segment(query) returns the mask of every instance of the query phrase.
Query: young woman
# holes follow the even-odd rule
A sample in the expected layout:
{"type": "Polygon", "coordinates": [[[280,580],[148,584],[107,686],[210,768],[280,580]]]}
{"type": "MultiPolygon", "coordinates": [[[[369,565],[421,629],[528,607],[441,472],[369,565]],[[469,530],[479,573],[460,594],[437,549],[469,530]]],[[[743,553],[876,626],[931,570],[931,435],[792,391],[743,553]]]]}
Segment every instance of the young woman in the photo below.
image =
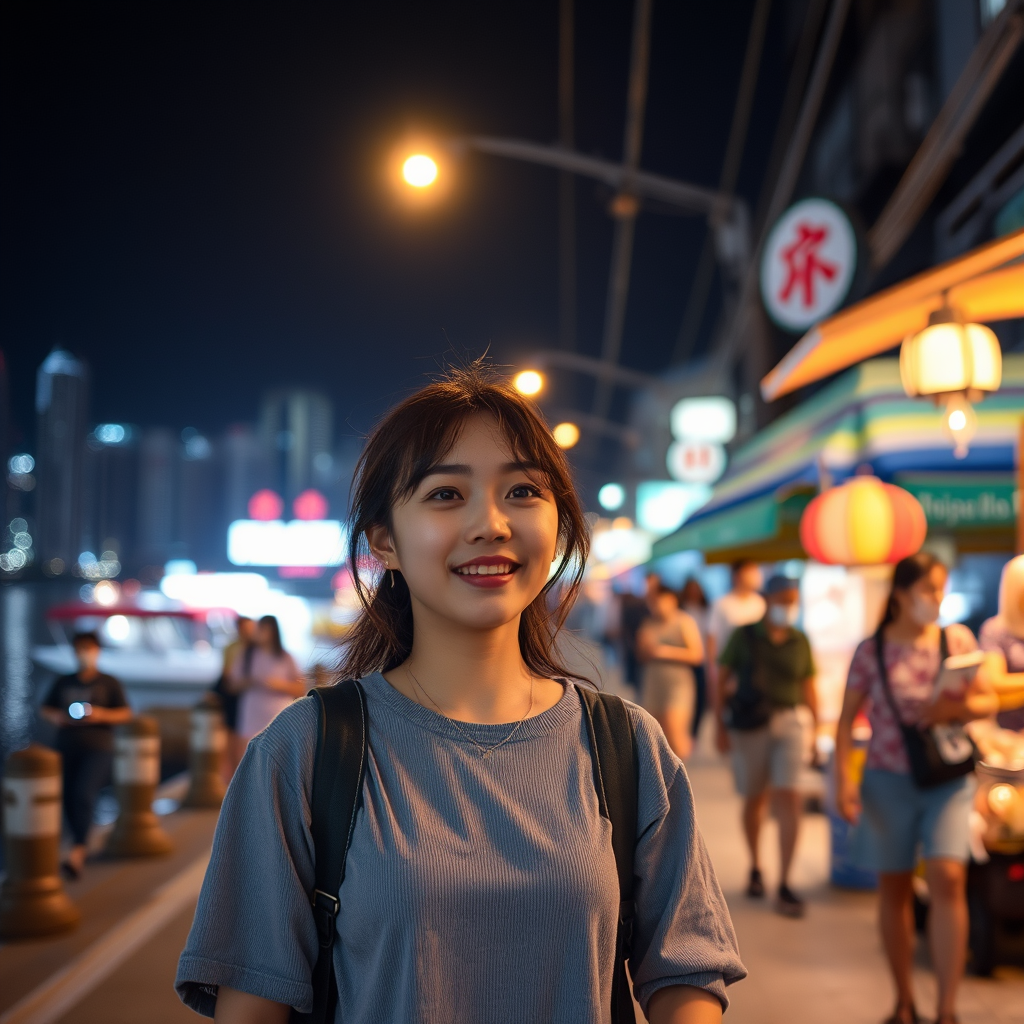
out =
{"type": "Polygon", "coordinates": [[[296,699],[305,695],[307,689],[305,680],[291,655],[283,649],[278,621],[275,616],[266,615],[259,620],[255,632],[255,642],[252,649],[240,648],[228,673],[228,686],[240,695],[237,713],[236,731],[242,743],[246,743],[268,726],[273,719],[296,699]]]}
{"type": "MultiPolygon", "coordinates": [[[[696,577],[689,577],[682,588],[679,601],[681,609],[692,617],[697,625],[704,648],[706,660],[708,652],[707,640],[710,614],[709,603],[703,588],[696,577]]],[[[695,683],[695,697],[693,718],[690,731],[695,740],[698,735],[701,722],[708,703],[706,666],[702,663],[693,667],[695,683]]]]}
{"type": "Polygon", "coordinates": [[[671,749],[682,759],[689,757],[692,747],[691,727],[696,699],[694,669],[704,660],[704,646],[697,624],[691,616],[679,608],[679,599],[675,591],[661,583],[649,599],[650,617],[641,624],[637,636],[637,652],[642,665],[641,702],[660,724],[671,749]]]}
{"type": "MultiPolygon", "coordinates": [[[[836,741],[837,792],[842,815],[853,824],[863,815],[875,842],[880,880],[880,930],[897,991],[897,1007],[886,1024],[911,1024],[918,1021],[911,984],[914,935],[911,882],[919,843],[922,848],[930,897],[929,926],[933,964],[938,980],[937,1024],[955,1024],[956,991],[964,970],[968,923],[965,890],[969,816],[972,788],[968,776],[931,788],[919,788],[913,780],[903,736],[884,691],[877,653],[881,642],[889,686],[902,723],[924,727],[946,722],[964,722],[995,713],[998,700],[981,671],[963,692],[934,697],[934,685],[940,669],[941,630],[937,623],[948,574],[946,568],[930,554],[920,553],[896,564],[887,610],[877,635],[859,644],[851,665],[836,741]],[[854,719],[866,702],[872,731],[865,772],[859,790],[847,773],[854,719]]],[[[950,655],[976,650],[975,638],[964,625],[951,625],[944,630],[950,655]]]]}
{"type": "MultiPolygon", "coordinates": [[[[361,582],[369,552],[381,567],[345,649],[342,674],[362,677],[369,717],[369,759],[341,889],[334,962],[339,995],[338,1019],[350,1024],[374,1022],[609,1022],[619,894],[609,823],[600,815],[580,697],[555,660],[554,638],[578,587],[588,548],[586,525],[564,456],[531,403],[475,365],[422,389],[389,413],[367,441],[354,484],[350,560],[354,578],[361,582]]],[[[225,1024],[286,1021],[290,1006],[308,1011],[318,941],[309,899],[314,879],[309,817],[317,713],[313,697],[287,708],[251,743],[225,800],[197,915],[178,969],[177,988],[187,1005],[225,1024]]],[[[729,915],[698,831],[686,774],[651,718],[629,705],[639,749],[636,915],[630,966],[636,994],[654,1024],[700,1024],[720,1020],[727,985],[743,976],[729,915]]]]}

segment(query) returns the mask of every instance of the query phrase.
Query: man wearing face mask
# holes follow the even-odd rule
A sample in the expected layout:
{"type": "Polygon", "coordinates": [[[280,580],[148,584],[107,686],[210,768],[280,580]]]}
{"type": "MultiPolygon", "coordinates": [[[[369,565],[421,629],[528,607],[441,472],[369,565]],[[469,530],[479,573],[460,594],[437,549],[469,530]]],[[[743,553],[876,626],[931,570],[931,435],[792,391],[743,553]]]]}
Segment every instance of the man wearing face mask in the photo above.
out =
{"type": "Polygon", "coordinates": [[[719,659],[721,681],[715,698],[719,750],[731,753],[736,786],[744,800],[742,822],[751,857],[751,867],[747,895],[753,898],[764,897],[765,887],[759,863],[759,835],[770,791],[779,828],[781,875],[775,908],[786,917],[803,917],[805,903],[789,888],[789,874],[799,830],[801,796],[796,786],[804,751],[803,727],[796,708],[805,704],[817,721],[817,707],[814,679],[816,672],[808,638],[796,625],[800,612],[798,581],[777,575],[769,580],[765,588],[766,612],[762,621],[735,629],[719,659]]]}

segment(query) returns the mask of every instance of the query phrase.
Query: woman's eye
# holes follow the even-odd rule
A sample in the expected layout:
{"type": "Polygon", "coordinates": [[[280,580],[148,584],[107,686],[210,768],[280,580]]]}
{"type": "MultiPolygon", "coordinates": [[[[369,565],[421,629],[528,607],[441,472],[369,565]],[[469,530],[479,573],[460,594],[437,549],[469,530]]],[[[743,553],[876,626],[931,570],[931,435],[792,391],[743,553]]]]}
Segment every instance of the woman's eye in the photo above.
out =
{"type": "Polygon", "coordinates": [[[522,484],[514,487],[509,493],[509,498],[523,498],[536,497],[540,495],[539,489],[532,485],[526,484],[522,484]]]}
{"type": "Polygon", "coordinates": [[[430,498],[443,501],[449,501],[458,500],[461,496],[457,490],[452,488],[440,488],[431,493],[430,498]]]}

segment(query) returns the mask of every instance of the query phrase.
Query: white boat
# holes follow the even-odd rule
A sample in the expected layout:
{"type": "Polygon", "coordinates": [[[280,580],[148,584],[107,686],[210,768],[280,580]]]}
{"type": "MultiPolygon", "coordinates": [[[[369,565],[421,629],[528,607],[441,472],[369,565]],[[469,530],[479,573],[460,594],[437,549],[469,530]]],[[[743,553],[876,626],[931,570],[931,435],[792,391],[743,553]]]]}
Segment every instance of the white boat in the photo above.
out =
{"type": "Polygon", "coordinates": [[[150,609],[129,605],[104,606],[74,603],[51,607],[46,616],[55,644],[35,646],[31,652],[34,662],[58,676],[74,672],[78,666],[70,640],[77,631],[96,631],[102,645],[98,669],[120,680],[133,711],[141,711],[153,707],[191,707],[217,680],[222,670],[222,652],[212,645],[205,611],[150,609]]]}

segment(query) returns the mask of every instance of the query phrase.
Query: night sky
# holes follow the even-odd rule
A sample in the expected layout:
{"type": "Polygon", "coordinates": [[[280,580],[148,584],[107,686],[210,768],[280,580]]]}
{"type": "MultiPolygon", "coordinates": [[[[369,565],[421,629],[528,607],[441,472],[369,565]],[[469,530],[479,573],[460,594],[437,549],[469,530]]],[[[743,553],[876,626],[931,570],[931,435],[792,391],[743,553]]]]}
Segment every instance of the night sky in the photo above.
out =
{"type": "MultiPolygon", "coordinates": [[[[2,37],[1,344],[10,365],[16,429],[31,444],[35,369],[56,342],[87,359],[93,370],[92,418],[216,431],[233,422],[254,420],[263,390],[284,384],[315,385],[335,399],[339,432],[362,431],[391,400],[451,353],[476,355],[488,347],[500,363],[557,343],[557,177],[552,171],[480,156],[467,157],[446,200],[414,214],[396,201],[385,181],[386,160],[397,142],[413,133],[506,135],[551,143],[557,135],[557,0],[511,4],[455,3],[72,6],[8,5],[2,37]]],[[[706,185],[717,184],[754,0],[684,5],[660,0],[655,6],[643,167],[706,185]]],[[[704,232],[700,220],[645,212],[639,222],[623,361],[640,369],[662,369],[673,347],[704,232]]],[[[618,160],[621,152],[632,6],[623,0],[577,3],[577,148],[618,160]]],[[[579,352],[598,354],[612,234],[606,194],[584,180],[578,184],[579,352]]],[[[784,86],[788,4],[774,4],[739,191],[755,202],[784,86]]]]}

